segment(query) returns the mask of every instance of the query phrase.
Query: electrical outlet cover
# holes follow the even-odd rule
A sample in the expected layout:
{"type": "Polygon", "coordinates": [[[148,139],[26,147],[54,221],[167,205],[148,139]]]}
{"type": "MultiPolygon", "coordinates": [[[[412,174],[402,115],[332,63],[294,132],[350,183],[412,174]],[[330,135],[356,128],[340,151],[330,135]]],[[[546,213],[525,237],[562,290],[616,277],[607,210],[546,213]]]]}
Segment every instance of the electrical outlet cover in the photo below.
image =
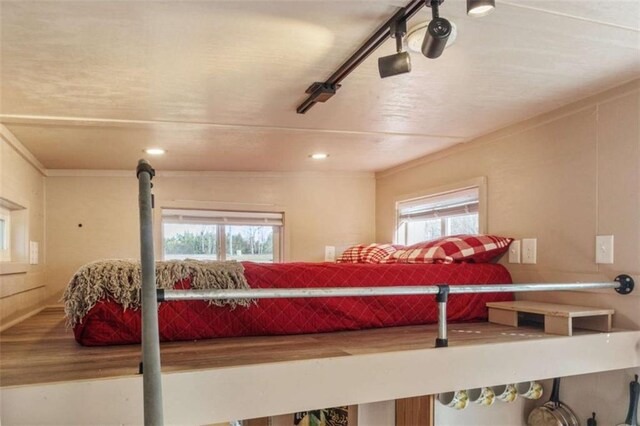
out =
{"type": "Polygon", "coordinates": [[[335,246],[325,246],[325,262],[334,262],[336,259],[336,251],[335,246]]]}
{"type": "Polygon", "coordinates": [[[510,244],[509,249],[508,263],[517,264],[521,263],[521,244],[520,240],[515,240],[510,244]]]}
{"type": "Polygon", "coordinates": [[[533,238],[527,239],[522,239],[522,264],[537,264],[537,239],[533,238]]]}
{"type": "Polygon", "coordinates": [[[602,236],[596,236],[596,264],[614,264],[614,235],[604,235],[602,236]]]}
{"type": "Polygon", "coordinates": [[[39,251],[38,247],[38,243],[33,241],[30,241],[29,246],[30,251],[29,252],[29,263],[32,265],[37,265],[38,263],[38,251],[39,251]]]}

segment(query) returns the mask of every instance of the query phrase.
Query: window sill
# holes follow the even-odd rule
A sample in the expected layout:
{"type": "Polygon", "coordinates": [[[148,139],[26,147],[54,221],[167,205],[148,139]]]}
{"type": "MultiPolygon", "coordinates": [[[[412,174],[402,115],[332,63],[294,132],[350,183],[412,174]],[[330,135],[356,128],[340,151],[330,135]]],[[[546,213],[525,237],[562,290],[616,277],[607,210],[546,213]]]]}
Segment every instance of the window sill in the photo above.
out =
{"type": "Polygon", "coordinates": [[[0,262],[0,275],[18,274],[27,273],[29,268],[28,263],[12,262],[0,262]]]}

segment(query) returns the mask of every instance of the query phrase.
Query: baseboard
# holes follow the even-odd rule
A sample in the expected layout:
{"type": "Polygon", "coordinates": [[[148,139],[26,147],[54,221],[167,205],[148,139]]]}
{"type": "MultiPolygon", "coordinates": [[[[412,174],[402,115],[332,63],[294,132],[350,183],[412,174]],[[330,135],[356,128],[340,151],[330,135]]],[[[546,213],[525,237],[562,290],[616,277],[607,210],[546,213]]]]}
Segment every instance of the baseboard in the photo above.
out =
{"type": "Polygon", "coordinates": [[[0,323],[0,333],[19,323],[39,313],[47,307],[46,304],[45,306],[41,306],[33,308],[27,312],[21,311],[15,314],[9,316],[6,320],[2,320],[2,323],[0,323]]]}
{"type": "Polygon", "coordinates": [[[19,323],[39,313],[49,307],[59,307],[63,306],[61,301],[62,291],[58,291],[44,300],[39,304],[19,311],[10,315],[6,318],[0,320],[0,333],[19,323]]]}

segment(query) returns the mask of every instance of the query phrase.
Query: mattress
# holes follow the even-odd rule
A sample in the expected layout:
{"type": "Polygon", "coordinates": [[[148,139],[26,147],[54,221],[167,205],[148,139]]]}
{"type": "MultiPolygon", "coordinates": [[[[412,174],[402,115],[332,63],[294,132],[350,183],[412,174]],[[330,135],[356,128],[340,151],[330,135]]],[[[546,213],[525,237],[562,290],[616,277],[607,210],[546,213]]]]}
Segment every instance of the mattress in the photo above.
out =
{"type": "MultiPolygon", "coordinates": [[[[436,323],[438,313],[434,295],[410,296],[273,299],[262,299],[246,307],[213,306],[206,301],[178,301],[161,303],[158,311],[160,337],[162,341],[192,340],[225,337],[314,333],[436,323]]],[[[293,288],[391,286],[448,284],[511,284],[510,274],[503,266],[495,264],[358,264],[300,263],[261,264],[244,262],[246,280],[252,288],[293,288]]],[[[74,328],[75,338],[80,344],[90,346],[140,343],[141,338],[141,311],[124,308],[112,300],[107,299],[97,302],[74,328]]],[[[486,302],[513,300],[512,293],[451,294],[448,305],[448,320],[453,323],[487,319],[486,302]]],[[[189,278],[174,284],[176,289],[190,289],[189,278]]]]}

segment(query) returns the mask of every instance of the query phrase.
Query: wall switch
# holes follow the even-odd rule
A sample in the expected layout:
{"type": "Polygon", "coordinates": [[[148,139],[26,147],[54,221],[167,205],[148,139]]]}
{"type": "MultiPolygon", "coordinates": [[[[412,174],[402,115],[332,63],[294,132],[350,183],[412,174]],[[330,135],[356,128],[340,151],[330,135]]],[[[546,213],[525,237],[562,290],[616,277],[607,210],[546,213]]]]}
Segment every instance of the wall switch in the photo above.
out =
{"type": "Polygon", "coordinates": [[[520,240],[515,240],[510,244],[509,249],[508,262],[513,264],[517,264],[521,263],[520,257],[521,255],[521,244],[520,240]]]}
{"type": "Polygon", "coordinates": [[[30,241],[29,246],[29,263],[32,265],[37,265],[38,263],[38,259],[39,255],[38,251],[39,251],[38,247],[38,243],[33,241],[30,241]]]}
{"type": "Polygon", "coordinates": [[[596,236],[596,264],[614,264],[614,235],[606,235],[604,236],[596,236]]]}
{"type": "Polygon", "coordinates": [[[537,239],[533,238],[528,239],[522,239],[522,264],[537,264],[537,239]]]}
{"type": "Polygon", "coordinates": [[[335,262],[336,258],[336,250],[335,246],[325,246],[325,262],[335,262]]]}

